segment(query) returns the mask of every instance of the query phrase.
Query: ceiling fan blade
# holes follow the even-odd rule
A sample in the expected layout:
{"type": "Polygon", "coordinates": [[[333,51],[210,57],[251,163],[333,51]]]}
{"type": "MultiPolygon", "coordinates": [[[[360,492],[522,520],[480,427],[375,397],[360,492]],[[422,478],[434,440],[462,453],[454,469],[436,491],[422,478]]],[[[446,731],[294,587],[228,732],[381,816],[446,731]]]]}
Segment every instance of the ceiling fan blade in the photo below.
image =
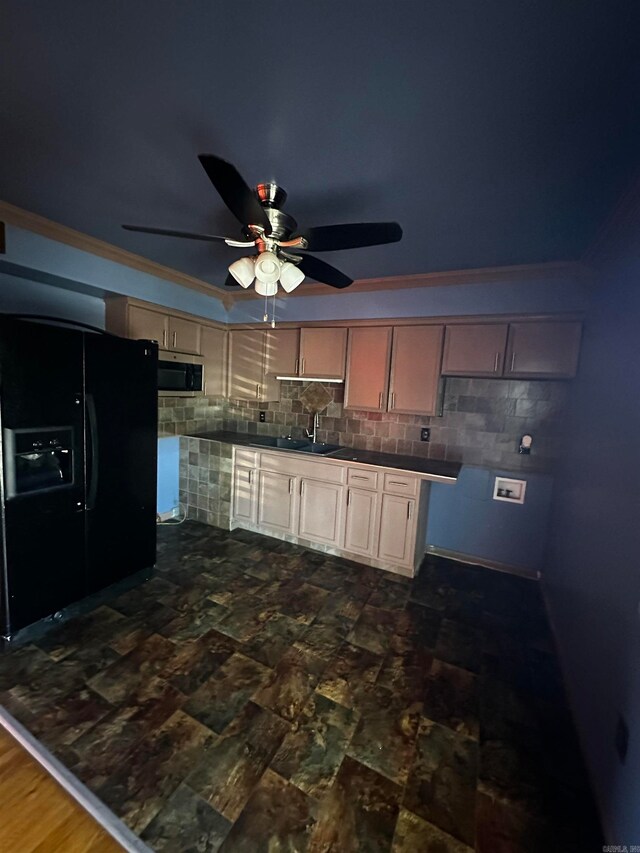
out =
{"type": "Polygon", "coordinates": [[[158,235],[184,238],[216,242],[220,241],[225,243],[228,238],[221,236],[188,232],[178,230],[132,225],[122,225],[123,229],[130,231],[146,233],[158,235]]]}
{"type": "Polygon", "coordinates": [[[339,270],[327,263],[310,255],[305,255],[298,265],[301,271],[307,276],[314,279],[319,282],[324,283],[336,288],[344,288],[353,283],[353,280],[339,270]]]}
{"type": "Polygon", "coordinates": [[[209,178],[227,206],[242,225],[259,225],[267,235],[271,233],[271,225],[266,213],[253,190],[248,186],[235,167],[226,161],[214,155],[201,153],[198,157],[209,178]]]}
{"type": "Polygon", "coordinates": [[[308,251],[332,251],[364,247],[397,242],[402,238],[402,227],[396,222],[378,222],[376,223],[357,223],[343,224],[310,228],[299,233],[306,239],[308,251]]]}

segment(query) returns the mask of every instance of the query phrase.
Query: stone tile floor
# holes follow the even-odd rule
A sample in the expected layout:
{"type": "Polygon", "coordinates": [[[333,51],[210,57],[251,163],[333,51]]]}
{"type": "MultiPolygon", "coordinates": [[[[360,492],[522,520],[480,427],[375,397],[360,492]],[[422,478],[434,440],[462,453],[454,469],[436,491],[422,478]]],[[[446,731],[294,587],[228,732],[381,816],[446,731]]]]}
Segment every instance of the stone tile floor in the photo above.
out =
{"type": "Polygon", "coordinates": [[[243,531],[230,532],[190,522],[159,531],[158,566],[151,579],[55,629],[38,640],[0,655],[0,701],[156,851],[259,851],[393,851],[397,853],[544,853],[600,850],[602,843],[537,583],[432,557],[426,560],[414,581],[243,531]]]}

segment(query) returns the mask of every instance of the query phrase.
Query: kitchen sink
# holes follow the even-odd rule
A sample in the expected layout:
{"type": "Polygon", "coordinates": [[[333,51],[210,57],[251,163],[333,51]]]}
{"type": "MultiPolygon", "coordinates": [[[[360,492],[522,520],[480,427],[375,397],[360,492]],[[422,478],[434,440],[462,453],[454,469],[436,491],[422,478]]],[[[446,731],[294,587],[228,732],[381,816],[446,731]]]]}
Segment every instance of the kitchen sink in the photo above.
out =
{"type": "Polygon", "coordinates": [[[296,449],[301,452],[323,455],[327,455],[333,452],[340,450],[342,446],[322,443],[309,443],[296,449]]]}
{"type": "Polygon", "coordinates": [[[250,446],[259,447],[267,447],[294,450],[299,449],[309,444],[305,439],[297,440],[287,437],[280,437],[260,436],[255,438],[250,442],[250,446]]]}
{"type": "Polygon", "coordinates": [[[290,438],[280,438],[265,436],[259,436],[250,442],[250,446],[255,447],[264,447],[278,449],[283,449],[297,452],[314,454],[319,455],[327,455],[341,449],[341,446],[319,442],[314,443],[304,440],[298,440],[290,438]]]}

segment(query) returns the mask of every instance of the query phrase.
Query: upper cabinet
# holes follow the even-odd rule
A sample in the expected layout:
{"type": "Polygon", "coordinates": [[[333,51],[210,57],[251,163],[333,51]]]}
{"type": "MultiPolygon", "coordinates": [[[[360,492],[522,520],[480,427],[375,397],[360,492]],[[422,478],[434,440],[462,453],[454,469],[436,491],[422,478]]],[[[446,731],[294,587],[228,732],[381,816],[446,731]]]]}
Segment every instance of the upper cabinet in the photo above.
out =
{"type": "Polygon", "coordinates": [[[347,328],[307,327],[300,329],[283,329],[269,330],[265,332],[265,358],[266,372],[271,376],[307,377],[343,380],[345,373],[345,360],[347,333],[347,328]]]}
{"type": "Polygon", "coordinates": [[[262,330],[250,329],[248,330],[234,330],[229,333],[229,367],[228,396],[232,399],[254,400],[260,402],[274,401],[279,399],[279,384],[272,376],[267,375],[266,364],[266,337],[268,333],[262,330]]]}
{"type": "Polygon", "coordinates": [[[349,329],[348,336],[347,361],[344,408],[366,411],[386,411],[387,401],[392,333],[392,327],[375,327],[354,327],[349,329]]]}
{"type": "Polygon", "coordinates": [[[174,315],[168,310],[150,308],[132,302],[126,298],[107,299],[106,308],[107,330],[132,339],[143,339],[156,341],[161,350],[187,353],[197,355],[201,355],[201,332],[202,324],[196,320],[174,315]]]}
{"type": "Polygon", "coordinates": [[[345,394],[345,408],[366,411],[386,411],[407,414],[431,415],[435,413],[436,409],[442,350],[443,327],[436,325],[376,327],[354,327],[349,330],[349,335],[345,394]]]}
{"type": "Polygon", "coordinates": [[[135,305],[128,305],[127,337],[138,339],[156,340],[161,349],[200,355],[200,325],[194,321],[189,320],[162,313],[135,305]]]}
{"type": "Polygon", "coordinates": [[[345,363],[347,336],[347,328],[305,327],[300,330],[299,376],[343,380],[345,376],[345,363]]]}
{"type": "Polygon", "coordinates": [[[129,305],[128,310],[126,336],[133,339],[149,340],[156,341],[161,349],[168,349],[168,337],[169,319],[168,315],[137,306],[129,305]]]}
{"type": "Polygon", "coordinates": [[[393,331],[388,410],[395,413],[428,415],[436,412],[444,327],[435,325],[422,326],[396,326],[393,331]]]}
{"type": "Polygon", "coordinates": [[[199,355],[201,351],[200,345],[201,327],[199,323],[170,315],[168,319],[169,343],[167,348],[174,351],[199,355]]]}
{"type": "Polygon", "coordinates": [[[510,323],[506,355],[504,376],[520,378],[571,378],[576,376],[582,327],[581,322],[561,321],[544,321],[546,322],[518,323],[510,323]]]}
{"type": "Polygon", "coordinates": [[[200,342],[204,368],[204,394],[211,396],[223,396],[226,392],[227,358],[227,332],[223,329],[206,326],[202,326],[200,332],[201,338],[200,342]]]}
{"type": "Polygon", "coordinates": [[[266,331],[266,345],[266,372],[274,376],[279,375],[296,376],[298,372],[299,358],[299,329],[278,329],[266,331]]]}
{"type": "Polygon", "coordinates": [[[502,376],[507,339],[508,324],[504,324],[465,324],[446,326],[442,370],[443,375],[480,376],[502,376]]]}
{"type": "Polygon", "coordinates": [[[442,371],[443,375],[527,378],[549,378],[558,379],[575,377],[577,368],[581,334],[581,323],[577,321],[544,321],[538,321],[497,324],[459,324],[447,326],[446,331],[442,371]]]}

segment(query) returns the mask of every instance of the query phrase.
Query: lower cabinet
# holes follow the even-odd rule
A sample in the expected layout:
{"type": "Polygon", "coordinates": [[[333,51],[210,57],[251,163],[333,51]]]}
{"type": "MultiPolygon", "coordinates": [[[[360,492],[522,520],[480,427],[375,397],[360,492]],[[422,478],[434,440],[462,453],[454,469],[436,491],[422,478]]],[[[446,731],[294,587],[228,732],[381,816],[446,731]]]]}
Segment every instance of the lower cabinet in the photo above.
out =
{"type": "Polygon", "coordinates": [[[248,468],[243,466],[236,466],[233,481],[233,510],[234,516],[237,520],[246,522],[252,524],[256,524],[257,512],[256,485],[256,476],[257,472],[252,468],[248,468]]]}
{"type": "Polygon", "coordinates": [[[344,548],[349,551],[372,557],[376,556],[376,539],[378,496],[378,492],[349,488],[347,496],[346,519],[344,548]]]}
{"type": "Polygon", "coordinates": [[[412,576],[424,553],[429,483],[411,472],[351,465],[337,460],[303,458],[293,453],[265,453],[236,448],[234,452],[232,526],[246,526],[255,531],[320,548],[371,565],[412,576]]]}
{"type": "Polygon", "coordinates": [[[344,487],[339,484],[328,483],[305,478],[300,481],[300,503],[298,536],[314,541],[340,547],[342,538],[343,503],[344,487]]]}
{"type": "Polygon", "coordinates": [[[414,519],[416,500],[389,494],[382,494],[382,500],[378,554],[380,559],[389,561],[399,565],[413,566],[415,539],[415,526],[414,519]]]}
{"type": "Polygon", "coordinates": [[[259,479],[257,517],[257,524],[267,529],[283,533],[294,533],[294,515],[296,478],[287,474],[265,470],[259,470],[259,479]]]}

